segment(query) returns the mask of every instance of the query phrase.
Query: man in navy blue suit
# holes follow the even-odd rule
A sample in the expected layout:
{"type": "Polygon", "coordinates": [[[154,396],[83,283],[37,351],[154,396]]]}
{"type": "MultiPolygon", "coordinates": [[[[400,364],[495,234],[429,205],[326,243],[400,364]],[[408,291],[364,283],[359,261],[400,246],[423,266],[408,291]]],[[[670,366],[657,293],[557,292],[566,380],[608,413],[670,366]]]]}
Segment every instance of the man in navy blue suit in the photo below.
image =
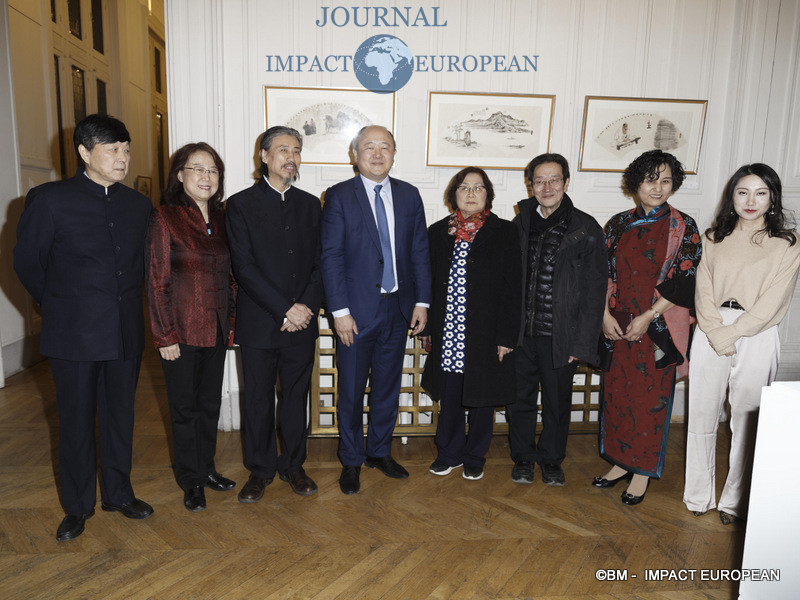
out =
{"type": "Polygon", "coordinates": [[[134,519],[148,518],[154,511],[148,504],[135,498],[130,479],[135,395],[144,344],[142,292],[145,234],[152,206],[148,198],[123,185],[130,162],[130,136],[124,124],[115,118],[97,114],[88,116],[77,125],[73,136],[75,149],[82,166],[69,180],[46,183],[29,190],[17,230],[17,244],[14,250],[14,268],[23,285],[42,308],[41,353],[48,357],[56,389],[59,424],[59,470],[62,503],[66,514],[57,531],[58,541],[73,540],[83,532],[86,519],[93,515],[96,501],[97,452],[101,463],[101,508],[134,519]],[[96,413],[99,427],[99,444],[96,450],[95,435],[96,413]]]}
{"type": "Polygon", "coordinates": [[[360,175],[327,189],[321,225],[322,255],[322,276],[328,307],[340,342],[337,348],[339,455],[343,467],[339,482],[343,494],[356,494],[359,490],[361,464],[380,469],[387,476],[400,479],[408,477],[408,472],[391,457],[391,441],[397,415],[403,362],[409,324],[415,336],[425,327],[431,296],[430,268],[424,207],[418,190],[408,183],[388,177],[396,152],[395,138],[385,127],[369,126],[361,129],[353,140],[352,147],[360,175]],[[371,369],[370,411],[366,451],[363,438],[363,397],[371,369]]]}

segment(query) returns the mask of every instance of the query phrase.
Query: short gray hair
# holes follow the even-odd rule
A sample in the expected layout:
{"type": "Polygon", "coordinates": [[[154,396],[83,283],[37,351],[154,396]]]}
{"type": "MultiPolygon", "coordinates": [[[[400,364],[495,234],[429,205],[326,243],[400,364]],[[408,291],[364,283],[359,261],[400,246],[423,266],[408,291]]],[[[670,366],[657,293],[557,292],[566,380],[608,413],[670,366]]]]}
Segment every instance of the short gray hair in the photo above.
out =
{"type": "Polygon", "coordinates": [[[388,128],[378,125],[366,125],[359,130],[353,139],[351,143],[351,148],[355,154],[356,150],[357,152],[358,145],[362,136],[367,128],[375,126],[383,128],[389,135],[393,143],[394,149],[397,150],[397,146],[396,141],[392,133],[388,128]]]}

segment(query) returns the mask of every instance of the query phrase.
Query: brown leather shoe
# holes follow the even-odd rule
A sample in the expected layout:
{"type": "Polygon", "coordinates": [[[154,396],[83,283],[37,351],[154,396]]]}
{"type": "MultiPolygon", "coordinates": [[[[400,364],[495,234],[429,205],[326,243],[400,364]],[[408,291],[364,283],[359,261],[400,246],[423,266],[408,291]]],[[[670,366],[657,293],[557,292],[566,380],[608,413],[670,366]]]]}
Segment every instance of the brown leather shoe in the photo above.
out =
{"type": "Polygon", "coordinates": [[[251,474],[248,480],[239,493],[238,498],[239,502],[246,503],[254,503],[260,500],[264,493],[266,486],[272,482],[272,478],[268,479],[264,479],[251,474]]]}
{"type": "Polygon", "coordinates": [[[303,496],[307,496],[312,495],[318,491],[317,485],[305,472],[303,468],[301,468],[293,473],[285,474],[280,474],[280,479],[285,482],[289,483],[294,493],[303,496]]]}

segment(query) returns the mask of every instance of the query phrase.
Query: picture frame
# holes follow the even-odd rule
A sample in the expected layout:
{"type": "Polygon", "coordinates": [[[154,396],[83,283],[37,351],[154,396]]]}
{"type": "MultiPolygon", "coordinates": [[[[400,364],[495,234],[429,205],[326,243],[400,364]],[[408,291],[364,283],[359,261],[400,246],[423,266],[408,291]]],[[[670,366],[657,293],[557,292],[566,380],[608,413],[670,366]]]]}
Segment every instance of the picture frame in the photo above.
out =
{"type": "Polygon", "coordinates": [[[266,128],[279,125],[296,128],[303,136],[303,164],[352,166],[350,144],[357,131],[366,125],[382,125],[394,133],[395,121],[395,94],[377,94],[364,89],[264,86],[266,128]]]}
{"type": "Polygon", "coordinates": [[[697,173],[707,105],[706,100],[586,96],[583,119],[579,167],[579,171],[622,172],[637,157],[649,150],[659,149],[672,154],[683,163],[687,174],[697,173]]]}
{"type": "Polygon", "coordinates": [[[142,176],[136,176],[134,183],[134,189],[138,192],[144,195],[152,200],[151,192],[152,188],[152,180],[150,177],[142,176]]]}
{"type": "Polygon", "coordinates": [[[532,158],[549,150],[555,99],[554,95],[452,92],[430,91],[429,95],[426,148],[426,165],[434,167],[456,167],[477,166],[488,169],[524,170],[532,158]]]}

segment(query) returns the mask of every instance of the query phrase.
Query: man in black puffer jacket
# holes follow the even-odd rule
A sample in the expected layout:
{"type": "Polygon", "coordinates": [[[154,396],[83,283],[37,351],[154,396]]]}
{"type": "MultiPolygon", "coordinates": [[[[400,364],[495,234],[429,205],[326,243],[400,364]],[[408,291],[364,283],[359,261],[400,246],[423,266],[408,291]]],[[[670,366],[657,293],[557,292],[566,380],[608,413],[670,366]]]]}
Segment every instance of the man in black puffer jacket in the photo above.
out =
{"type": "Polygon", "coordinates": [[[607,257],[602,229],[593,217],[575,208],[566,192],[569,184],[569,164],[563,156],[549,153],[536,156],[528,166],[526,173],[535,195],[518,203],[519,213],[514,222],[518,228],[523,256],[523,309],[517,358],[517,400],[507,408],[510,425],[510,441],[513,461],[512,480],[518,483],[533,483],[535,462],[540,464],[543,484],[563,487],[565,479],[561,463],[565,456],[569,427],[573,377],[579,361],[596,363],[608,278],[607,257]],[[540,382],[542,390],[542,431],[536,443],[537,401],[540,382]]]}

